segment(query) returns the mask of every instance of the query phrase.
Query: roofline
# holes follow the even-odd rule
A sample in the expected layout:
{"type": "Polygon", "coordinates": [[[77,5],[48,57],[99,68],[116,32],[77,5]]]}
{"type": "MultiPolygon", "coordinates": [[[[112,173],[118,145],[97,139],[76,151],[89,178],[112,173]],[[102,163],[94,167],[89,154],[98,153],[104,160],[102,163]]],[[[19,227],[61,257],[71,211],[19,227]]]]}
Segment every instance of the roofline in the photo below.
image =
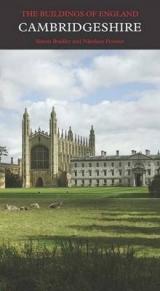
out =
{"type": "MultiPolygon", "coordinates": [[[[149,160],[160,160],[160,155],[146,155],[139,153],[132,155],[122,155],[116,156],[118,155],[108,156],[97,156],[81,157],[73,157],[72,156],[71,161],[108,161],[112,160],[116,161],[127,160],[132,160],[131,158],[135,156],[139,155],[143,157],[148,159],[149,160]]],[[[138,157],[137,158],[138,160],[138,157]]]]}
{"type": "Polygon", "coordinates": [[[16,167],[14,166],[20,167],[20,165],[18,164],[4,163],[0,163],[0,167],[3,166],[16,167]]]}

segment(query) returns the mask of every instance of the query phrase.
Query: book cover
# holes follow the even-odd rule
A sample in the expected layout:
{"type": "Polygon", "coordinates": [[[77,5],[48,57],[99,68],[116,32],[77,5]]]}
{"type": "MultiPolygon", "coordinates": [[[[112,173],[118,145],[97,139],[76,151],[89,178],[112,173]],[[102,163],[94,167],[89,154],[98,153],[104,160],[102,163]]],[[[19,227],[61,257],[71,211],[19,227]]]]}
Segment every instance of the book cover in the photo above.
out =
{"type": "Polygon", "coordinates": [[[1,4],[0,17],[0,290],[30,291],[34,290],[75,291],[104,291],[108,290],[141,291],[159,290],[160,212],[159,200],[160,194],[160,131],[159,122],[160,100],[159,82],[160,70],[159,6],[157,2],[115,0],[109,1],[40,1],[6,1],[1,4]]]}

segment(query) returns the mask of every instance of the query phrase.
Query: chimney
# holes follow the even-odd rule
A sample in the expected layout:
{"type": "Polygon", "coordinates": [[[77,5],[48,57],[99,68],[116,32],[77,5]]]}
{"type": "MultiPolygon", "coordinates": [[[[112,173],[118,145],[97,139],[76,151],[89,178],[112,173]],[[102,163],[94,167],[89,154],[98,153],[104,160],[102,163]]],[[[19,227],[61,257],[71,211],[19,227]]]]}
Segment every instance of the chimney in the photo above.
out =
{"type": "Polygon", "coordinates": [[[20,158],[18,158],[18,165],[20,165],[20,158]]]}
{"type": "Polygon", "coordinates": [[[11,164],[13,164],[13,157],[11,157],[11,164]]]}
{"type": "Polygon", "coordinates": [[[119,156],[119,150],[116,151],[116,156],[119,156]]]}
{"type": "Polygon", "coordinates": [[[147,156],[150,155],[150,150],[146,149],[145,152],[145,153],[147,156]]]}
{"type": "Polygon", "coordinates": [[[137,151],[133,150],[131,152],[132,155],[136,154],[136,152],[137,151]]]}
{"type": "Polygon", "coordinates": [[[101,156],[106,156],[106,151],[101,150],[103,151],[101,151],[101,156]]]}

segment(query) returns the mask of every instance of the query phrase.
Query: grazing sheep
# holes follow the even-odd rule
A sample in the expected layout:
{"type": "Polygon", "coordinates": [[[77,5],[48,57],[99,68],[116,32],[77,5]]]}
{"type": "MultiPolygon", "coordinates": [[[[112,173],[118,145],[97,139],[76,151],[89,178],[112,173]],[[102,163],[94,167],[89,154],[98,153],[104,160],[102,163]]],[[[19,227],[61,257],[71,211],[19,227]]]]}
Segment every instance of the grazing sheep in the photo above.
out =
{"type": "Polygon", "coordinates": [[[49,205],[48,208],[59,208],[63,205],[63,201],[55,201],[49,205]]]}
{"type": "Polygon", "coordinates": [[[14,205],[10,205],[6,204],[5,209],[9,210],[10,211],[16,211],[20,209],[18,207],[14,205]]]}
{"type": "Polygon", "coordinates": [[[25,211],[29,210],[29,208],[25,206],[21,206],[20,209],[21,211],[25,211]]]}
{"type": "Polygon", "coordinates": [[[40,207],[38,203],[34,203],[30,204],[31,208],[39,209],[40,207]]]}

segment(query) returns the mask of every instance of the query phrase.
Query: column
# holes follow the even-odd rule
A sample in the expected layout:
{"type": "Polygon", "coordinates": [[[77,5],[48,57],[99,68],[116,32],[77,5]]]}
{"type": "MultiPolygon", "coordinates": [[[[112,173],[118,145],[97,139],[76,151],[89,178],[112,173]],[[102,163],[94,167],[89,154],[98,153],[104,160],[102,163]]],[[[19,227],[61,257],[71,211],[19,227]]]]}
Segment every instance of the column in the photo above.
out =
{"type": "Polygon", "coordinates": [[[137,187],[136,186],[135,173],[133,176],[133,187],[137,187]]]}
{"type": "Polygon", "coordinates": [[[142,186],[145,186],[145,173],[143,173],[142,180],[142,186]]]}

